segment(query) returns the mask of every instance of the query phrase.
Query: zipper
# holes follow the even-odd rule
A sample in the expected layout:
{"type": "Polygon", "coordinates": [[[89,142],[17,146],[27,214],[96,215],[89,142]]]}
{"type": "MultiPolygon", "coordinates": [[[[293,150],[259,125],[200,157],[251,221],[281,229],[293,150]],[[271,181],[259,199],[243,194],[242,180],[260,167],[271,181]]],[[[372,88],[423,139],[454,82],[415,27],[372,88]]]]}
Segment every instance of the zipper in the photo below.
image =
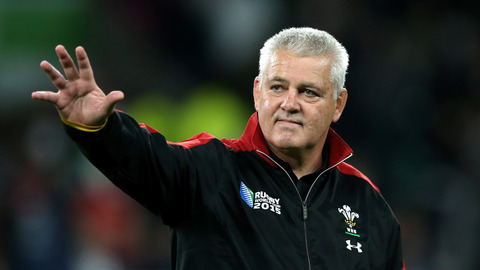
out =
{"type": "Polygon", "coordinates": [[[302,205],[303,211],[303,220],[305,221],[308,217],[307,205],[306,201],[307,200],[303,201],[302,205]]]}
{"type": "Polygon", "coordinates": [[[311,263],[307,239],[307,233],[306,220],[308,217],[307,205],[306,200],[304,201],[301,196],[295,184],[295,183],[291,177],[285,169],[277,162],[270,157],[270,156],[259,150],[255,150],[268,158],[280,168],[283,170],[290,180],[296,191],[302,205],[302,213],[304,228],[304,233],[305,247],[308,265],[308,269],[311,270],[311,263]]]}
{"type": "MultiPolygon", "coordinates": [[[[303,214],[304,233],[304,237],[305,243],[306,252],[308,264],[308,269],[311,270],[311,263],[309,251],[307,233],[307,224],[306,220],[308,217],[307,204],[306,200],[302,202],[303,214]]],[[[298,189],[297,190],[298,192],[298,189]]]]}
{"type": "Polygon", "coordinates": [[[268,155],[260,150],[255,150],[259,153],[265,156],[283,170],[290,180],[296,191],[298,195],[302,205],[302,213],[304,228],[304,236],[306,253],[308,264],[308,269],[311,270],[311,262],[309,253],[307,233],[307,226],[306,221],[308,217],[308,211],[307,200],[312,189],[315,184],[320,177],[326,172],[337,166],[352,156],[353,154],[351,153],[346,157],[337,163],[321,172],[314,181],[310,187],[304,201],[295,184],[295,183],[287,171],[277,162],[268,155]]]}

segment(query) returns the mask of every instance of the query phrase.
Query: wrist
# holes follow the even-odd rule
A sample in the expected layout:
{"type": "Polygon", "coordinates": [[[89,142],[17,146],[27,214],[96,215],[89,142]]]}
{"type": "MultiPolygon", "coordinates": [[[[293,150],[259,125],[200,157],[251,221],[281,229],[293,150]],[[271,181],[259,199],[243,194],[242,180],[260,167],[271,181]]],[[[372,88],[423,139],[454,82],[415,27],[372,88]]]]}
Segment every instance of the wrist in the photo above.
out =
{"type": "Polygon", "coordinates": [[[99,125],[86,125],[81,123],[70,121],[60,116],[63,123],[66,125],[78,130],[86,132],[96,132],[101,130],[107,123],[108,118],[103,124],[99,125]]]}

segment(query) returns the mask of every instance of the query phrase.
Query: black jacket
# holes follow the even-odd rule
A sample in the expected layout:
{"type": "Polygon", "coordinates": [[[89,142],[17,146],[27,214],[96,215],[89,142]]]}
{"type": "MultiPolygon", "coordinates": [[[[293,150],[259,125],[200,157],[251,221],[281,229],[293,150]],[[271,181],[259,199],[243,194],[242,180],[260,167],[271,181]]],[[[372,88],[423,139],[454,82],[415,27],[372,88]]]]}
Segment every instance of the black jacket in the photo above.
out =
{"type": "Polygon", "coordinates": [[[344,161],[353,155],[351,149],[331,128],[326,143],[329,151],[327,168],[321,171],[303,200],[288,170],[270,157],[255,113],[251,117],[241,138],[237,140],[219,140],[204,132],[180,143],[170,143],[157,131],[136,121],[125,113],[115,112],[102,130],[92,133],[79,131],[67,126],[67,132],[90,161],[116,185],[152,212],[160,216],[171,229],[172,265],[173,269],[254,269],[258,270],[361,269],[404,269],[401,250],[399,225],[392,211],[378,190],[366,176],[344,161]]]}

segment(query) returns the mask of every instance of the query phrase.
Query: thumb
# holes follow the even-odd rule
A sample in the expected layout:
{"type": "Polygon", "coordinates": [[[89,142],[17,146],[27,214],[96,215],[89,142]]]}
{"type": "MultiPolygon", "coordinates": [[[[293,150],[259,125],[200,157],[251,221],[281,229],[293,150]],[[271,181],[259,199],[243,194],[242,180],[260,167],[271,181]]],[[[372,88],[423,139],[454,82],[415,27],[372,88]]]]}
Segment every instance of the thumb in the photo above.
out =
{"type": "Polygon", "coordinates": [[[117,103],[122,100],[124,99],[124,93],[121,91],[120,91],[116,90],[118,91],[113,91],[109,93],[106,97],[106,103],[109,111],[112,111],[116,104],[117,103]]]}

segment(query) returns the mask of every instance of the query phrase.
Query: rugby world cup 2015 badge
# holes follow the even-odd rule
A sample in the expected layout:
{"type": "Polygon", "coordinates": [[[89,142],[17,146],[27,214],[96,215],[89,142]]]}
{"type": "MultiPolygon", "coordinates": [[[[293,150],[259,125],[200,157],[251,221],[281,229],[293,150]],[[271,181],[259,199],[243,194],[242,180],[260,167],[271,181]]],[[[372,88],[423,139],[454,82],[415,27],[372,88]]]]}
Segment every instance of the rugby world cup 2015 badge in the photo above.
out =
{"type": "Polygon", "coordinates": [[[274,213],[281,215],[281,210],[280,199],[269,196],[266,192],[262,191],[254,192],[247,187],[242,181],[240,184],[240,195],[244,202],[250,207],[254,209],[269,210],[274,213]]]}

